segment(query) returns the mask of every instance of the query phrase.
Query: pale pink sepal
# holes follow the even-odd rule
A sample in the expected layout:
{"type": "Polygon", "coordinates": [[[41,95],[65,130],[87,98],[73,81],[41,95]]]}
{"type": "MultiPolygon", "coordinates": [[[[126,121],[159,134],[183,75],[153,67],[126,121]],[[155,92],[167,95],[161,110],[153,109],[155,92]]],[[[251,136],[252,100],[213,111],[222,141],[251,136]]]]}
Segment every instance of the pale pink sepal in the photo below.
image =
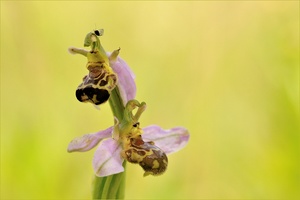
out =
{"type": "Polygon", "coordinates": [[[119,143],[115,140],[111,138],[110,138],[101,142],[98,147],[94,155],[93,164],[94,171],[97,176],[101,177],[108,176],[110,175],[119,173],[124,171],[122,164],[124,160],[121,156],[121,154],[122,148],[120,143],[119,143]]]}
{"type": "MultiPolygon", "coordinates": [[[[118,75],[118,85],[121,97],[122,97],[124,105],[130,100],[134,99],[136,95],[136,85],[134,79],[135,79],[135,75],[125,61],[119,57],[117,57],[117,60],[110,61],[110,65],[115,73],[118,75]]],[[[109,57],[110,54],[111,53],[107,53],[109,57]]]]}
{"type": "Polygon", "coordinates": [[[189,134],[188,130],[183,127],[176,127],[171,129],[165,130],[156,125],[153,125],[143,128],[143,132],[142,137],[144,141],[153,141],[157,147],[161,148],[166,154],[174,153],[174,152],[178,151],[184,147],[187,143],[189,139],[189,134]]]}
{"type": "Polygon", "coordinates": [[[106,138],[111,137],[112,133],[113,127],[109,127],[108,129],[94,133],[90,134],[86,134],[80,137],[74,139],[69,143],[67,151],[70,152],[84,152],[89,150],[96,146],[102,139],[106,138]]]}

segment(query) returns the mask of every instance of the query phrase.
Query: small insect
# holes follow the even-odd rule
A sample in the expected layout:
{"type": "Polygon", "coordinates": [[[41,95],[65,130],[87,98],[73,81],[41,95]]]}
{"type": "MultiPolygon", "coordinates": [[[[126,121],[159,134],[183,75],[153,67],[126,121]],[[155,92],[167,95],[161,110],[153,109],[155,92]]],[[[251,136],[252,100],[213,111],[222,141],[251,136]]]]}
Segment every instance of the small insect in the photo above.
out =
{"type": "Polygon", "coordinates": [[[81,102],[90,102],[96,105],[102,104],[108,100],[110,96],[111,91],[116,87],[118,79],[117,75],[113,71],[109,65],[108,56],[107,58],[106,53],[102,47],[99,39],[97,36],[103,35],[103,29],[99,29],[89,33],[86,37],[84,43],[85,46],[91,46],[92,50],[86,53],[86,57],[88,58],[87,69],[89,70],[89,74],[83,77],[83,82],[77,87],[76,92],[76,98],[81,102]]]}
{"type": "Polygon", "coordinates": [[[94,33],[98,36],[102,36],[104,32],[104,29],[97,29],[99,30],[94,30],[94,33]]]}
{"type": "MultiPolygon", "coordinates": [[[[165,153],[151,141],[147,142],[143,141],[142,136],[139,134],[135,133],[131,133],[128,138],[128,142],[123,146],[123,150],[121,154],[124,159],[131,163],[138,163],[144,170],[145,171],[144,176],[151,175],[159,175],[166,171],[168,163],[168,159],[165,153]]],[[[138,131],[137,132],[140,130],[138,121],[137,123],[133,124],[132,132],[138,131]]]]}

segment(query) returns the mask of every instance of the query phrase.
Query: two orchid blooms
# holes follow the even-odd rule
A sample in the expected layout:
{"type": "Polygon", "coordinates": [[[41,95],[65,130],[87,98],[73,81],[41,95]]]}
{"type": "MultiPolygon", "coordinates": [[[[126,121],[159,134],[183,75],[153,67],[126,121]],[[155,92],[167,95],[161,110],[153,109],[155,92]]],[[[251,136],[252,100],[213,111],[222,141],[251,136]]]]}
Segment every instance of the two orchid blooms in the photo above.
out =
{"type": "Polygon", "coordinates": [[[79,85],[76,91],[76,96],[79,101],[84,102],[89,102],[95,105],[99,105],[112,98],[111,94],[115,89],[123,105],[122,116],[118,118],[114,117],[114,125],[104,130],[94,133],[86,134],[71,141],[68,147],[68,152],[83,152],[88,151],[98,145],[93,158],[93,166],[96,176],[103,177],[119,173],[124,171],[123,162],[126,160],[131,163],[138,163],[145,171],[144,176],[149,175],[159,175],[166,171],[168,164],[168,160],[167,155],[175,152],[183,148],[187,143],[189,139],[189,135],[188,130],[183,127],[177,127],[165,130],[156,125],[152,125],[144,128],[140,128],[139,118],[146,108],[146,104],[142,101],[141,103],[134,99],[136,94],[135,76],[125,61],[118,57],[120,49],[115,50],[111,53],[106,53],[101,44],[99,38],[103,33],[103,29],[93,31],[87,34],[84,42],[84,46],[91,47],[90,51],[73,47],[68,49],[70,53],[83,55],[88,58],[87,67],[89,73],[83,78],[83,82],[79,85]]]}

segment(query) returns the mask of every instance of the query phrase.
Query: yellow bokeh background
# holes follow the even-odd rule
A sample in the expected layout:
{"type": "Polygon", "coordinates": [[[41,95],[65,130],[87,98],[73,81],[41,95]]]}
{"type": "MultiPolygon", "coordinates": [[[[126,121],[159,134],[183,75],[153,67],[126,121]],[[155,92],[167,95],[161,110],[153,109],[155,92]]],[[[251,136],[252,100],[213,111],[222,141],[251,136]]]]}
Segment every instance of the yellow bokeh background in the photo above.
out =
{"type": "Polygon", "coordinates": [[[137,100],[146,102],[148,106],[140,121],[142,126],[157,124],[167,129],[176,126],[183,126],[189,129],[191,138],[185,149],[169,156],[169,168],[163,176],[142,178],[143,170],[137,165],[127,164],[126,199],[283,199],[300,198],[299,132],[299,1],[131,1],[1,1],[1,199],[91,199],[93,176],[92,161],[94,150],[83,153],[66,153],[67,144],[75,137],[107,128],[113,124],[113,118],[108,103],[102,105],[100,112],[91,105],[78,102],[75,97],[75,90],[86,73],[86,59],[79,55],[73,56],[66,51],[69,46],[82,47],[85,34],[97,28],[105,28],[101,41],[107,52],[121,47],[120,56],[130,65],[136,76],[137,100]]]}

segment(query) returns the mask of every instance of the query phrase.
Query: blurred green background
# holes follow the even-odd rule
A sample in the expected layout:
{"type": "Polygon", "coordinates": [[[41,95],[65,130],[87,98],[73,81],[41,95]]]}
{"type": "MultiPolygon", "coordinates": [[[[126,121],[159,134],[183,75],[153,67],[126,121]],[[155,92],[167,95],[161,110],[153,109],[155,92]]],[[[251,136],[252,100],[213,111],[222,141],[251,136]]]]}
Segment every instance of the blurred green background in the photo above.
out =
{"type": "Polygon", "coordinates": [[[66,153],[67,144],[75,137],[103,129],[113,124],[113,118],[108,104],[102,105],[100,112],[91,105],[78,102],[75,97],[75,90],[87,71],[85,67],[86,59],[79,55],[71,55],[66,51],[69,46],[82,47],[85,34],[97,28],[105,28],[105,33],[101,40],[106,52],[121,47],[120,56],[129,64],[136,75],[137,99],[149,105],[140,121],[142,126],[157,124],[167,129],[176,126],[185,126],[190,130],[191,140],[185,149],[169,156],[169,169],[163,176],[142,178],[142,169],[137,165],[127,164],[126,199],[245,199],[300,198],[299,131],[299,1],[233,1],[143,2],[51,1],[1,1],[1,199],[90,199],[93,179],[92,159],[95,149],[85,153],[66,153]]]}

